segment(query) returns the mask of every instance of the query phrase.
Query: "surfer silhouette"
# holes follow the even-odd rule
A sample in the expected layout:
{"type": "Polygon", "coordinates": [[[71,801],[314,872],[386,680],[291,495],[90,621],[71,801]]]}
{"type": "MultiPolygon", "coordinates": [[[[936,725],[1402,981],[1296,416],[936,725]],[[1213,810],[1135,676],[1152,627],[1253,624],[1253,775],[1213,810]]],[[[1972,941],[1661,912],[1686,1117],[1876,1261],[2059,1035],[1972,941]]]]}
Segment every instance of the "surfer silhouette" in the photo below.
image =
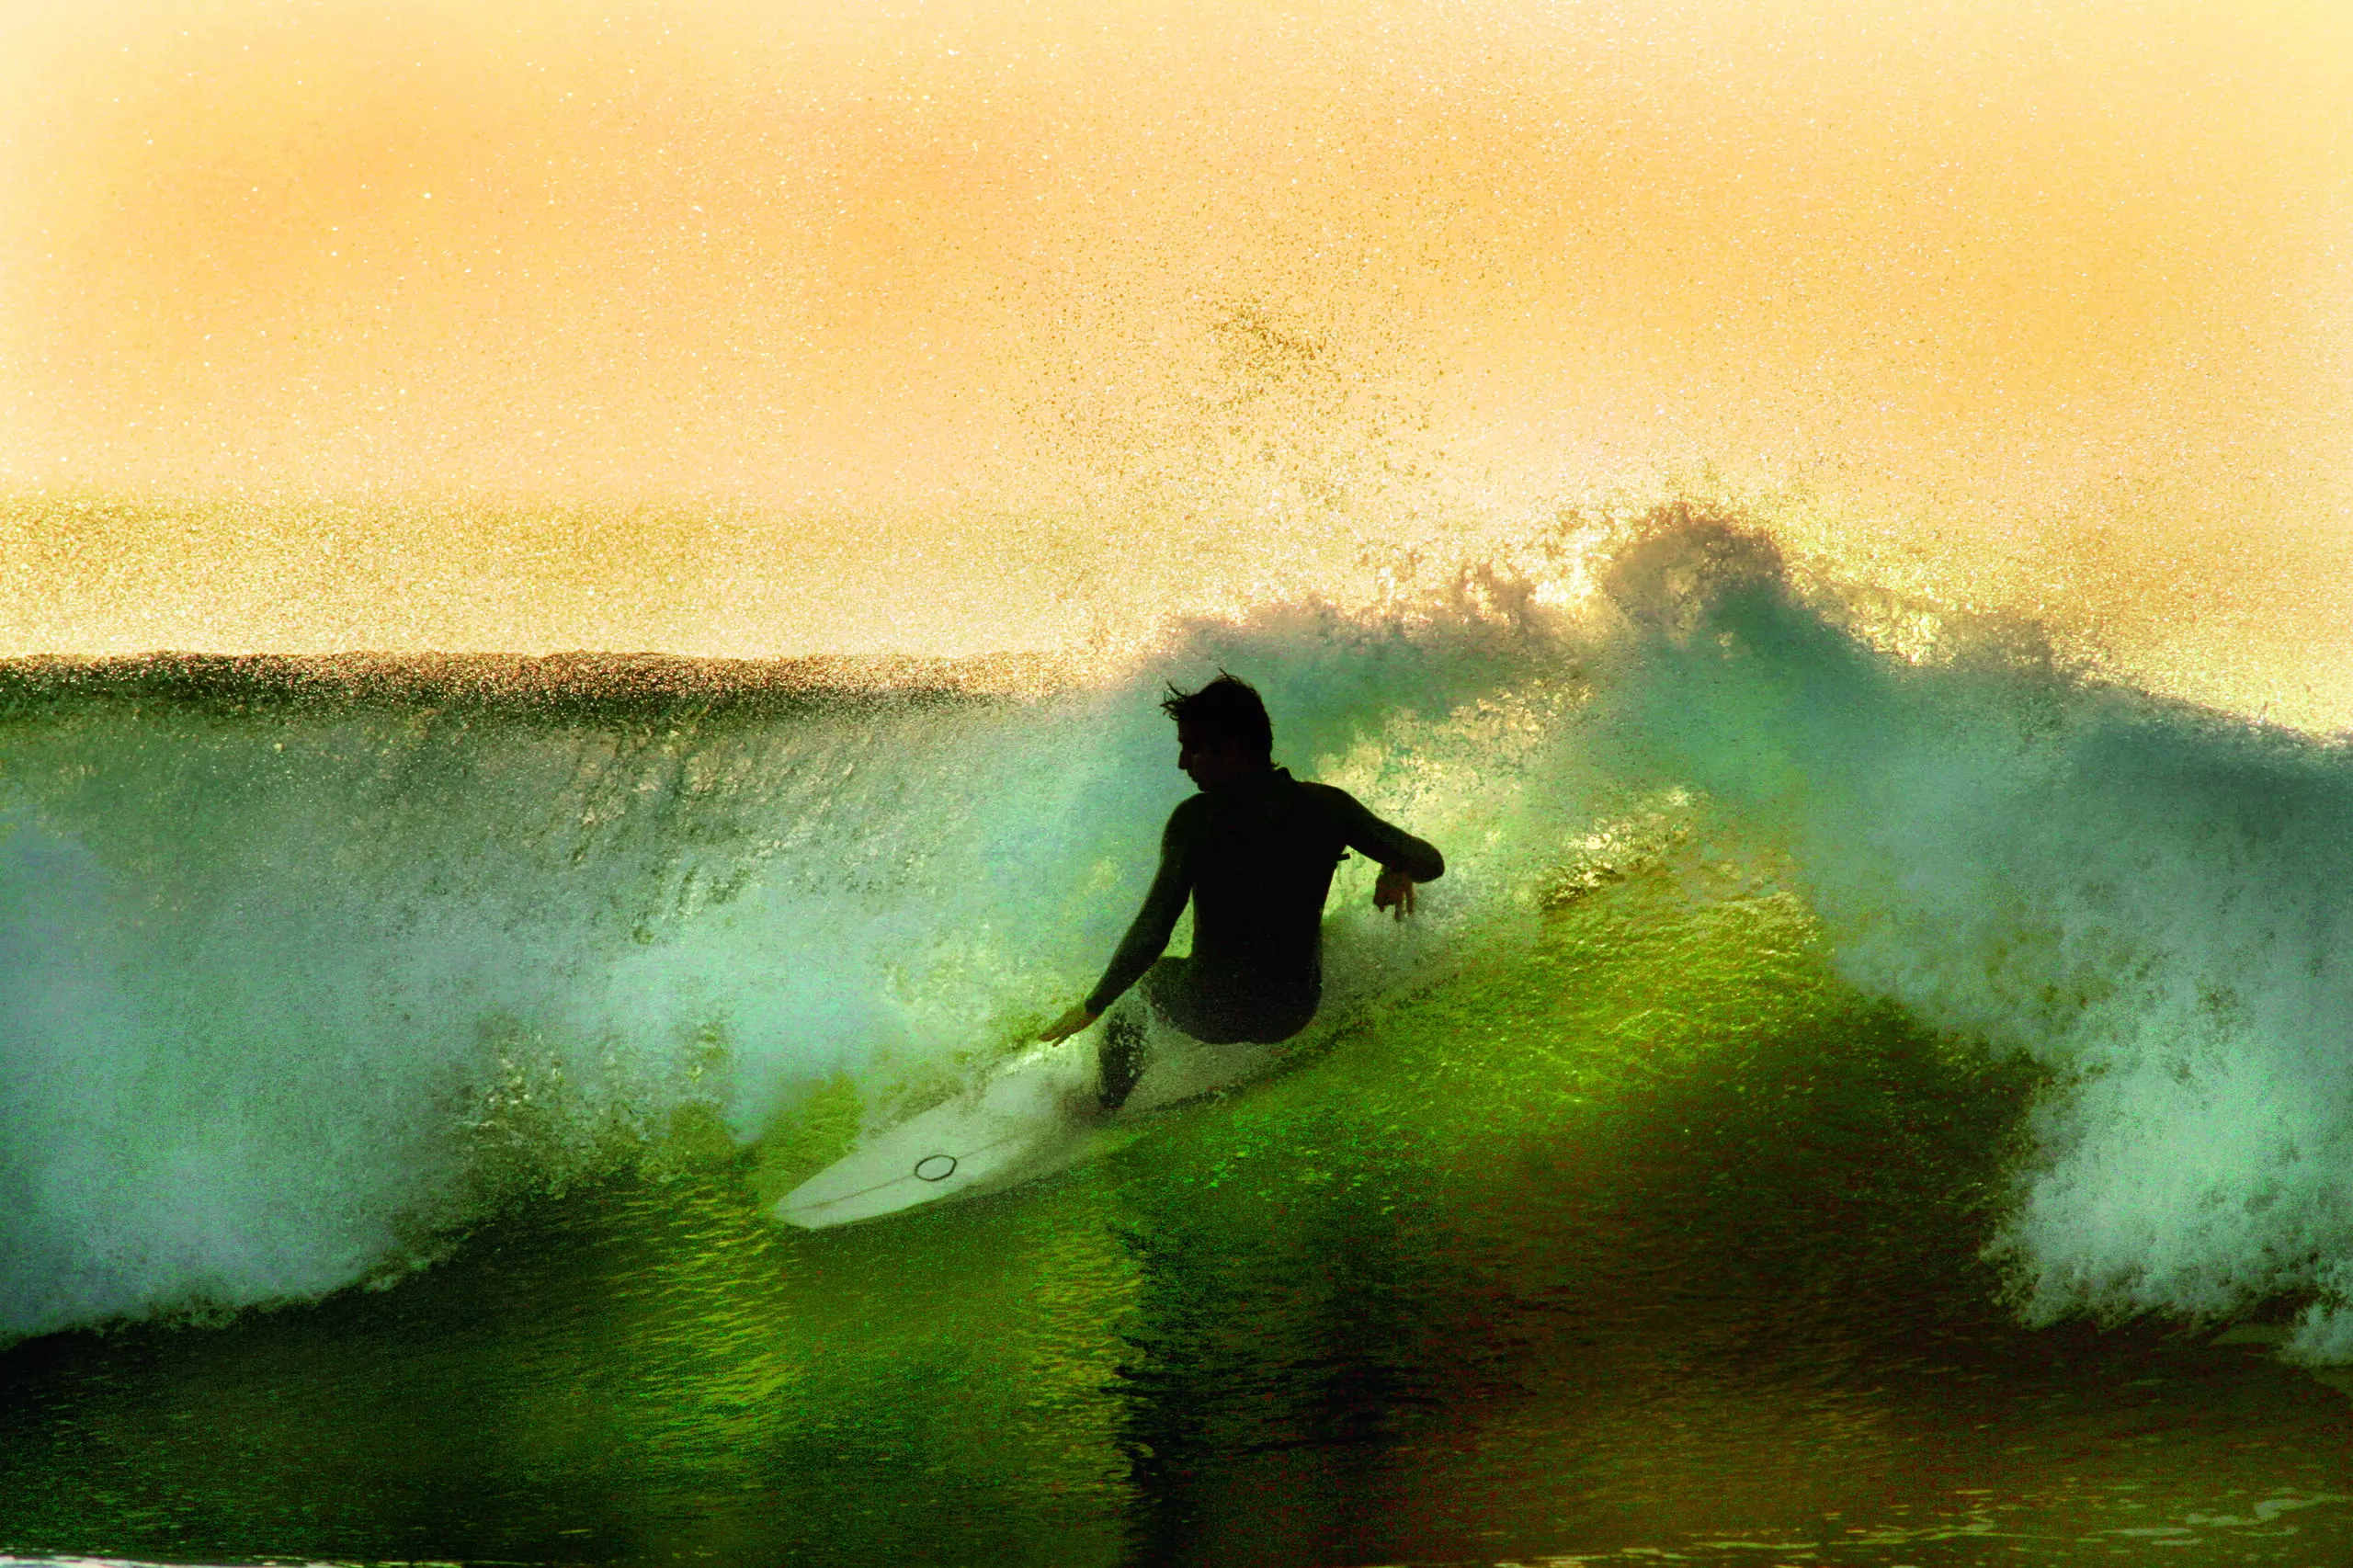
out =
{"type": "Polygon", "coordinates": [[[1142,1071],[1145,1006],[1184,1033],[1207,1043],[1274,1043],[1296,1034],[1312,1020],[1321,999],[1321,915],[1335,869],[1350,848],[1381,864],[1372,903],[1402,920],[1415,909],[1415,885],[1442,876],[1444,860],[1434,846],[1379,818],[1342,790],[1299,779],[1271,763],[1272,728],[1260,696],[1248,683],[1224,673],[1190,694],[1171,687],[1162,708],[1177,725],[1178,765],[1200,791],[1175,808],[1164,831],[1159,868],[1142,905],[1096,988],[1040,1033],[1040,1041],[1058,1041],[1091,1025],[1139,982],[1139,997],[1120,1007],[1106,1025],[1099,1050],[1101,1107],[1107,1114],[1124,1102],[1142,1071]],[[1195,911],[1191,958],[1161,956],[1188,899],[1195,911]]]}

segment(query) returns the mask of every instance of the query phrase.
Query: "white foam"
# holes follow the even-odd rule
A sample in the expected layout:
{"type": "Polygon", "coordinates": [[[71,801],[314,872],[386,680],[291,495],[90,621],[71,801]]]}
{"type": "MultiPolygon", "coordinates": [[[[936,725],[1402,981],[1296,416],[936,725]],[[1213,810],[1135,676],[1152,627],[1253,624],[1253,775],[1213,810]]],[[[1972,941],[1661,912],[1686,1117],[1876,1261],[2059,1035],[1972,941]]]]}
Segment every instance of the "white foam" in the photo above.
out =
{"type": "Polygon", "coordinates": [[[2031,642],[1917,665],[1870,650],[1805,603],[1754,540],[1698,526],[1630,553],[1616,585],[1634,631],[1616,664],[1605,731],[1629,767],[1690,781],[1791,847],[1847,978],[1937,1024],[2035,1054],[2059,1075],[2036,1120],[2040,1152],[1996,1245],[2015,1267],[2029,1313],[2227,1312],[2272,1291],[2314,1289],[2326,1296],[2296,1344],[2309,1357],[2353,1353],[2344,1306],[2353,1274],[2353,761],[2340,749],[2072,680],[2031,656],[2031,642]]]}

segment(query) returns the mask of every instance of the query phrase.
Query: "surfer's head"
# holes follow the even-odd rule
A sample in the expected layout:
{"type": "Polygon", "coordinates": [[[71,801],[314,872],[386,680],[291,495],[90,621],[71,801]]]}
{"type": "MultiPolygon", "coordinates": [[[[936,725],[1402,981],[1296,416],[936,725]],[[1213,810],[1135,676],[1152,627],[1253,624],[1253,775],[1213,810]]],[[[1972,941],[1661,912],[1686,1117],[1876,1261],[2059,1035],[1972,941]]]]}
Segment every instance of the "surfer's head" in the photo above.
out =
{"type": "Polygon", "coordinates": [[[1259,694],[1247,683],[1222,671],[1219,677],[1189,694],[1172,686],[1161,707],[1177,723],[1180,750],[1178,765],[1199,788],[1209,790],[1246,774],[1266,770],[1271,764],[1271,724],[1259,694]]]}

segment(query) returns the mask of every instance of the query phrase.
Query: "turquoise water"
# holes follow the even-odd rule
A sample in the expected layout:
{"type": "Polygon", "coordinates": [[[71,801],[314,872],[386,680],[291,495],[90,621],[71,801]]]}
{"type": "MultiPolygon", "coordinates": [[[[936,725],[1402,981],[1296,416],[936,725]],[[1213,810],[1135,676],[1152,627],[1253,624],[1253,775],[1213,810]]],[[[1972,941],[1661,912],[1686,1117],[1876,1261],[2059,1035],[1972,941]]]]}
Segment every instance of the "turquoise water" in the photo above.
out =
{"type": "Polygon", "coordinates": [[[0,1166],[0,1551],[168,1561],[1094,1563],[2259,1562],[2353,1561],[2353,1405],[2336,1387],[2346,1091],[2334,1041],[2343,759],[2333,749],[2104,688],[1989,641],[1926,662],[1893,653],[1725,533],[1698,529],[1631,554],[1611,619],[1540,623],[1470,611],[1381,626],[1299,608],[1185,632],[1138,676],[1028,696],[749,682],[615,697],[608,671],[561,697],[293,683],[264,670],[11,678],[0,866],[0,997],[9,1027],[0,1166]],[[763,1206],[857,1136],[981,1070],[1087,979],[1131,906],[1176,779],[1151,682],[1222,661],[1266,681],[1292,759],[1438,839],[1454,865],[1409,932],[1381,925],[1346,878],[1332,912],[1333,1018],[1279,1077],[1186,1108],[1097,1164],[1013,1192],[836,1233],[780,1230],[763,1206]]]}

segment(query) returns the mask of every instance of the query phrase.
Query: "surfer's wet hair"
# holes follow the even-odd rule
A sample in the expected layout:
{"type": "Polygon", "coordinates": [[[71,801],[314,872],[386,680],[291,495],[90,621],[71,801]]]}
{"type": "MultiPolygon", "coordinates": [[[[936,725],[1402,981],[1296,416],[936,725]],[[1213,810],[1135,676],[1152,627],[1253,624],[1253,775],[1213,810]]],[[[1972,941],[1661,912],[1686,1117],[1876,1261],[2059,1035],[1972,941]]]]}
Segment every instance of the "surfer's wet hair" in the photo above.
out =
{"type": "Polygon", "coordinates": [[[1195,691],[1186,692],[1171,684],[1161,707],[1177,724],[1190,728],[1200,740],[1212,744],[1230,744],[1246,757],[1262,760],[1271,756],[1272,735],[1270,720],[1258,692],[1246,682],[1221,670],[1219,676],[1195,691]]]}

